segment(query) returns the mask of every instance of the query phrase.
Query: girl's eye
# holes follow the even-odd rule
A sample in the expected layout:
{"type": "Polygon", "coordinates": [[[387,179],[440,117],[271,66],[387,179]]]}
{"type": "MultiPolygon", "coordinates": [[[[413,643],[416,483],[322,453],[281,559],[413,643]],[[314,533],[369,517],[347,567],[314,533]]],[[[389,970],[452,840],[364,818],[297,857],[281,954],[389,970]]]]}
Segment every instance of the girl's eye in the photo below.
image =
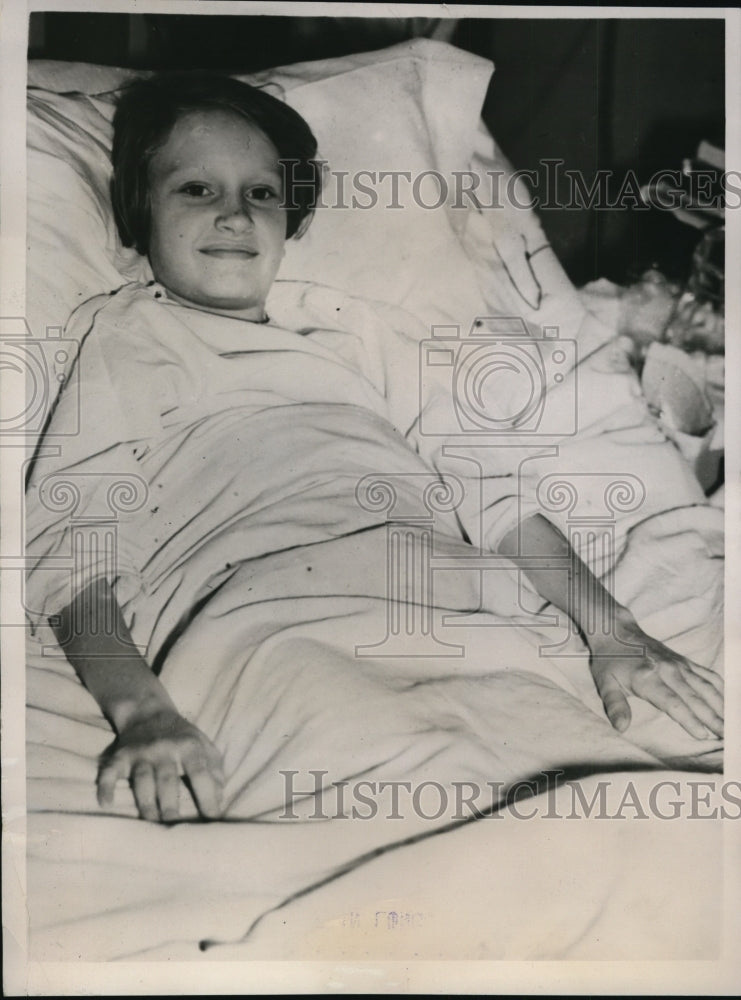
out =
{"type": "Polygon", "coordinates": [[[266,185],[251,188],[248,193],[250,199],[257,201],[267,201],[277,199],[278,195],[274,189],[266,185]]]}
{"type": "Polygon", "coordinates": [[[198,182],[192,182],[181,186],[180,191],[190,197],[196,198],[200,198],[208,196],[210,192],[207,186],[198,182]]]}

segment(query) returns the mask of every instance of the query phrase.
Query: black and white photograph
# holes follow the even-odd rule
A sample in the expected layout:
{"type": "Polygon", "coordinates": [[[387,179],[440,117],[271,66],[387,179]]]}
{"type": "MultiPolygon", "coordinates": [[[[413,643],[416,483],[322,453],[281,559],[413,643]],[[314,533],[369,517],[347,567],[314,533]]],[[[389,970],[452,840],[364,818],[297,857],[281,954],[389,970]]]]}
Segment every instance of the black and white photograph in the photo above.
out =
{"type": "Polygon", "coordinates": [[[2,278],[0,297],[2,516],[4,994],[10,996],[403,993],[737,994],[741,979],[738,955],[741,821],[739,566],[741,503],[737,392],[741,350],[738,269],[741,252],[741,10],[730,8],[495,7],[470,5],[18,0],[2,9],[2,278]]]}

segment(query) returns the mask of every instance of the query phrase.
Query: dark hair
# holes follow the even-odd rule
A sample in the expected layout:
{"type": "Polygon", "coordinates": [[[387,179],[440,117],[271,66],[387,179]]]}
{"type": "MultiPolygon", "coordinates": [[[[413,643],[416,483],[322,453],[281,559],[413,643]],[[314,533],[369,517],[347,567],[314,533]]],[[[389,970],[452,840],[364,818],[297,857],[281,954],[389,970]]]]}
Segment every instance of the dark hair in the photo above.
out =
{"type": "Polygon", "coordinates": [[[189,112],[214,109],[234,112],[261,130],[275,146],[284,165],[284,200],[287,218],[286,238],[302,234],[311,218],[321,190],[321,168],[316,160],[317,142],[307,123],[294,109],[262,90],[227,76],[202,72],[172,72],[136,79],[126,86],[119,98],[113,121],[114,132],[112,153],[113,173],[111,192],[115,220],[124,246],[134,246],[141,255],[148,254],[150,230],[149,167],[155,153],[165,142],[178,119],[189,112]]]}

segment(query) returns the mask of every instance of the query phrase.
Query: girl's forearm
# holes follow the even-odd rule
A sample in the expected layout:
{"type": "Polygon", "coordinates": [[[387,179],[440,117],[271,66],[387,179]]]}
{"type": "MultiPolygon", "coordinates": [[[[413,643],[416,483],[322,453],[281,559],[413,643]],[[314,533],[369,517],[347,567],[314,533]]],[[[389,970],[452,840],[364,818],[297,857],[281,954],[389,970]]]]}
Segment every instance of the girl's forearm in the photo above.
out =
{"type": "Polygon", "coordinates": [[[605,628],[609,621],[632,621],[631,613],[616,601],[573,550],[562,533],[542,515],[536,514],[525,519],[502,539],[498,551],[517,562],[517,556],[531,557],[536,556],[544,557],[542,566],[523,565],[522,569],[539,594],[557,608],[567,613],[585,634],[600,636],[613,633],[611,628],[605,628]],[[552,567],[547,566],[549,557],[553,558],[552,567]],[[597,622],[598,612],[603,619],[597,622]],[[569,568],[564,571],[564,562],[569,568]]]}
{"type": "Polygon", "coordinates": [[[84,685],[88,689],[115,730],[119,732],[134,720],[165,711],[177,711],[165,689],[136,648],[114,595],[108,582],[99,578],[78,594],[60,615],[59,624],[54,626],[55,634],[65,654],[84,685]]]}

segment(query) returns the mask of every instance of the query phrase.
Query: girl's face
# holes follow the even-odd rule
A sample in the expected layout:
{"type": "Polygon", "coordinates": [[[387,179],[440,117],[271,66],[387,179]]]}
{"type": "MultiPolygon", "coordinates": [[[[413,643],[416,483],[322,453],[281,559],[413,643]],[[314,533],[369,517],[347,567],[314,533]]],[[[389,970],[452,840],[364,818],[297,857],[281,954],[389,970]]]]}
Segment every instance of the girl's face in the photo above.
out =
{"type": "Polygon", "coordinates": [[[177,301],[211,311],[256,321],[264,319],[264,303],[283,256],[287,221],[283,201],[282,173],[277,150],[263,132],[235,113],[219,110],[193,111],[179,118],[163,146],[153,156],[149,170],[151,225],[149,259],[155,277],[177,301]]]}

